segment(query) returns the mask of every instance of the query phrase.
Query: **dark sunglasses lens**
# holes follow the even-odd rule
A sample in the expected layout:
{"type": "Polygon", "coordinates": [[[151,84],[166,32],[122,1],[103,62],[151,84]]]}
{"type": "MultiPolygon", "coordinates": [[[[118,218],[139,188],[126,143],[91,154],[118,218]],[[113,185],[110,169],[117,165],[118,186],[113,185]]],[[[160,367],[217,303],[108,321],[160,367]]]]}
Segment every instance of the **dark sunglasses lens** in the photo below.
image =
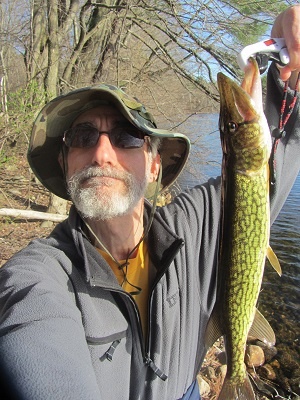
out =
{"type": "Polygon", "coordinates": [[[96,145],[99,139],[100,133],[107,133],[109,137],[111,143],[114,147],[126,149],[135,148],[141,148],[144,143],[144,135],[138,130],[132,126],[122,126],[114,128],[108,132],[99,132],[95,127],[89,126],[84,126],[78,125],[64,132],[64,142],[67,147],[80,148],[90,148],[96,145]]]}
{"type": "Polygon", "coordinates": [[[118,148],[130,149],[131,148],[140,148],[143,146],[144,142],[144,135],[139,131],[133,127],[131,126],[125,126],[123,127],[117,127],[112,129],[109,134],[112,145],[118,148]]]}
{"type": "Polygon", "coordinates": [[[87,148],[92,147],[96,145],[98,141],[100,133],[99,132],[96,128],[92,127],[89,127],[77,126],[75,127],[70,129],[65,132],[64,141],[67,147],[82,148],[87,148]]]}

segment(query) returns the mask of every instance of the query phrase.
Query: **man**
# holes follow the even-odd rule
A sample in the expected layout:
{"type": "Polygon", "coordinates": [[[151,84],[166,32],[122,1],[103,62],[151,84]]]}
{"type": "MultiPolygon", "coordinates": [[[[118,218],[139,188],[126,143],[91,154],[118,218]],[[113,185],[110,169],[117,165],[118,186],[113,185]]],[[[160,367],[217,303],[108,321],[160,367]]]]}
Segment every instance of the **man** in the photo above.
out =
{"type": "MultiPolygon", "coordinates": [[[[114,86],[100,85],[92,88],[81,89],[55,99],[45,106],[34,124],[28,157],[31,166],[36,175],[49,190],[64,198],[71,198],[74,204],[67,220],[56,227],[49,238],[37,240],[17,254],[0,270],[0,355],[2,372],[10,398],[23,399],[131,399],[200,399],[196,378],[205,354],[204,340],[205,328],[215,302],[216,270],[220,200],[220,178],[213,179],[180,195],[169,205],[155,211],[144,197],[149,195],[155,198],[158,191],[171,185],[184,166],[189,152],[189,140],[184,136],[157,129],[152,118],[141,104],[114,86]]],[[[298,108],[290,119],[285,139],[280,143],[276,154],[277,180],[272,196],[272,220],[277,215],[299,170],[300,122],[298,108]]],[[[299,35],[300,23],[300,7],[296,6],[287,10],[278,17],[273,28],[273,35],[286,38],[291,59],[290,65],[280,72],[287,78],[300,69],[299,35]]],[[[283,84],[274,64],[269,71],[268,117],[271,128],[277,127],[283,84]]],[[[288,95],[290,100],[293,94],[292,89],[288,95]]]]}

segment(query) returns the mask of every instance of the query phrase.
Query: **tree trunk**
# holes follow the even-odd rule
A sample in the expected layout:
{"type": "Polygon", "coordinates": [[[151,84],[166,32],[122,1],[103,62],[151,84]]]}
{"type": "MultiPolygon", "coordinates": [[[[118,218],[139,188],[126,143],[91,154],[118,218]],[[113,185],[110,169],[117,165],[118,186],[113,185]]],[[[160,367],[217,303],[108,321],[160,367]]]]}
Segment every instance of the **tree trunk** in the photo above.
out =
{"type": "Polygon", "coordinates": [[[47,0],[48,14],[48,64],[47,73],[45,79],[45,85],[47,101],[48,101],[57,96],[58,92],[57,84],[58,80],[58,74],[60,54],[60,43],[58,31],[58,5],[56,0],[47,0]]]}
{"type": "Polygon", "coordinates": [[[67,214],[67,201],[51,193],[49,203],[47,210],[48,213],[67,214]]]}

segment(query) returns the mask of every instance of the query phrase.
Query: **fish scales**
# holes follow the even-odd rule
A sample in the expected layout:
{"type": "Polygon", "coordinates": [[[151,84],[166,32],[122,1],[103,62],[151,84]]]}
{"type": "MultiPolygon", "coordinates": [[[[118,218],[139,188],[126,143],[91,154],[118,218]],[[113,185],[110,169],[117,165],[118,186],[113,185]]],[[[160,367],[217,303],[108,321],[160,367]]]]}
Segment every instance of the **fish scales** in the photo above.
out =
{"type": "MultiPolygon", "coordinates": [[[[247,374],[244,361],[247,338],[250,333],[266,343],[274,344],[275,340],[274,332],[262,315],[256,310],[256,306],[262,281],[266,256],[268,252],[270,227],[269,188],[269,169],[268,165],[271,149],[271,136],[262,109],[260,78],[257,63],[253,60],[248,65],[242,87],[222,74],[218,74],[218,83],[220,94],[220,116],[219,123],[223,154],[222,171],[222,205],[221,232],[218,279],[218,291],[215,309],[209,322],[206,335],[208,343],[212,344],[220,335],[224,335],[227,361],[227,374],[218,400],[229,400],[234,399],[255,400],[255,395],[247,374]]],[[[277,272],[281,268],[276,265],[277,272]]]]}
{"type": "Polygon", "coordinates": [[[268,227],[268,203],[264,190],[267,178],[263,174],[255,176],[240,175],[234,176],[233,183],[234,188],[227,197],[226,201],[231,202],[232,215],[227,214],[228,218],[224,218],[225,230],[224,235],[227,239],[223,243],[222,268],[228,270],[229,274],[225,276],[224,292],[226,301],[223,312],[228,314],[224,317],[228,320],[226,347],[227,357],[232,360],[228,371],[232,378],[238,385],[242,385],[245,379],[244,362],[245,345],[255,312],[255,308],[260,289],[263,274],[265,258],[265,250],[268,244],[268,230],[264,227],[268,227]],[[251,196],[252,189],[258,192],[256,196],[251,196]],[[230,338],[230,331],[234,333],[230,338]]]}

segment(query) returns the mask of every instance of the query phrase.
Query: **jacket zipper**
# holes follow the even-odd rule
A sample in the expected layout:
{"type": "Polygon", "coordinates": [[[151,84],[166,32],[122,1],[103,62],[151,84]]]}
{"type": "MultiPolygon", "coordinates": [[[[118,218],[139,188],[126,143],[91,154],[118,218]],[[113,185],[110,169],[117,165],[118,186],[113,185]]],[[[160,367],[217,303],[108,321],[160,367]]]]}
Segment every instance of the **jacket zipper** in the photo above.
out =
{"type": "Polygon", "coordinates": [[[163,381],[167,379],[167,375],[162,372],[154,363],[151,359],[149,355],[150,355],[151,333],[151,305],[154,291],[158,283],[161,279],[169,267],[171,263],[180,249],[184,244],[183,239],[180,244],[176,247],[170,256],[164,266],[157,275],[153,283],[150,293],[148,301],[148,316],[147,314],[148,322],[148,329],[145,342],[145,361],[147,365],[149,365],[156,375],[160,377],[163,381]]]}
{"type": "MultiPolygon", "coordinates": [[[[135,316],[137,320],[137,328],[141,346],[141,351],[143,359],[146,365],[151,368],[151,369],[160,379],[165,380],[167,379],[167,375],[165,374],[158,368],[150,357],[148,352],[146,352],[144,341],[144,337],[143,335],[141,322],[140,313],[138,308],[134,300],[131,295],[124,291],[113,289],[107,289],[116,292],[122,295],[124,295],[129,299],[133,306],[135,316]]],[[[147,338],[149,336],[148,332],[147,334],[147,338]]],[[[148,331],[149,333],[149,328],[148,331]]]]}
{"type": "MultiPolygon", "coordinates": [[[[104,288],[104,289],[118,293],[125,296],[129,299],[133,306],[135,317],[137,321],[137,328],[141,346],[141,350],[142,356],[146,365],[150,367],[152,370],[160,379],[165,380],[167,379],[167,375],[165,374],[158,368],[150,357],[151,330],[151,320],[150,316],[151,312],[151,304],[154,291],[158,283],[168,268],[178,252],[180,248],[184,245],[184,241],[182,240],[173,250],[166,261],[165,266],[161,268],[154,281],[150,293],[148,301],[148,331],[145,337],[145,342],[144,337],[142,330],[142,326],[141,322],[140,313],[136,304],[134,300],[130,294],[123,290],[119,290],[114,287],[109,288],[109,287],[104,288]]],[[[92,286],[97,282],[93,281],[92,286]]]]}

